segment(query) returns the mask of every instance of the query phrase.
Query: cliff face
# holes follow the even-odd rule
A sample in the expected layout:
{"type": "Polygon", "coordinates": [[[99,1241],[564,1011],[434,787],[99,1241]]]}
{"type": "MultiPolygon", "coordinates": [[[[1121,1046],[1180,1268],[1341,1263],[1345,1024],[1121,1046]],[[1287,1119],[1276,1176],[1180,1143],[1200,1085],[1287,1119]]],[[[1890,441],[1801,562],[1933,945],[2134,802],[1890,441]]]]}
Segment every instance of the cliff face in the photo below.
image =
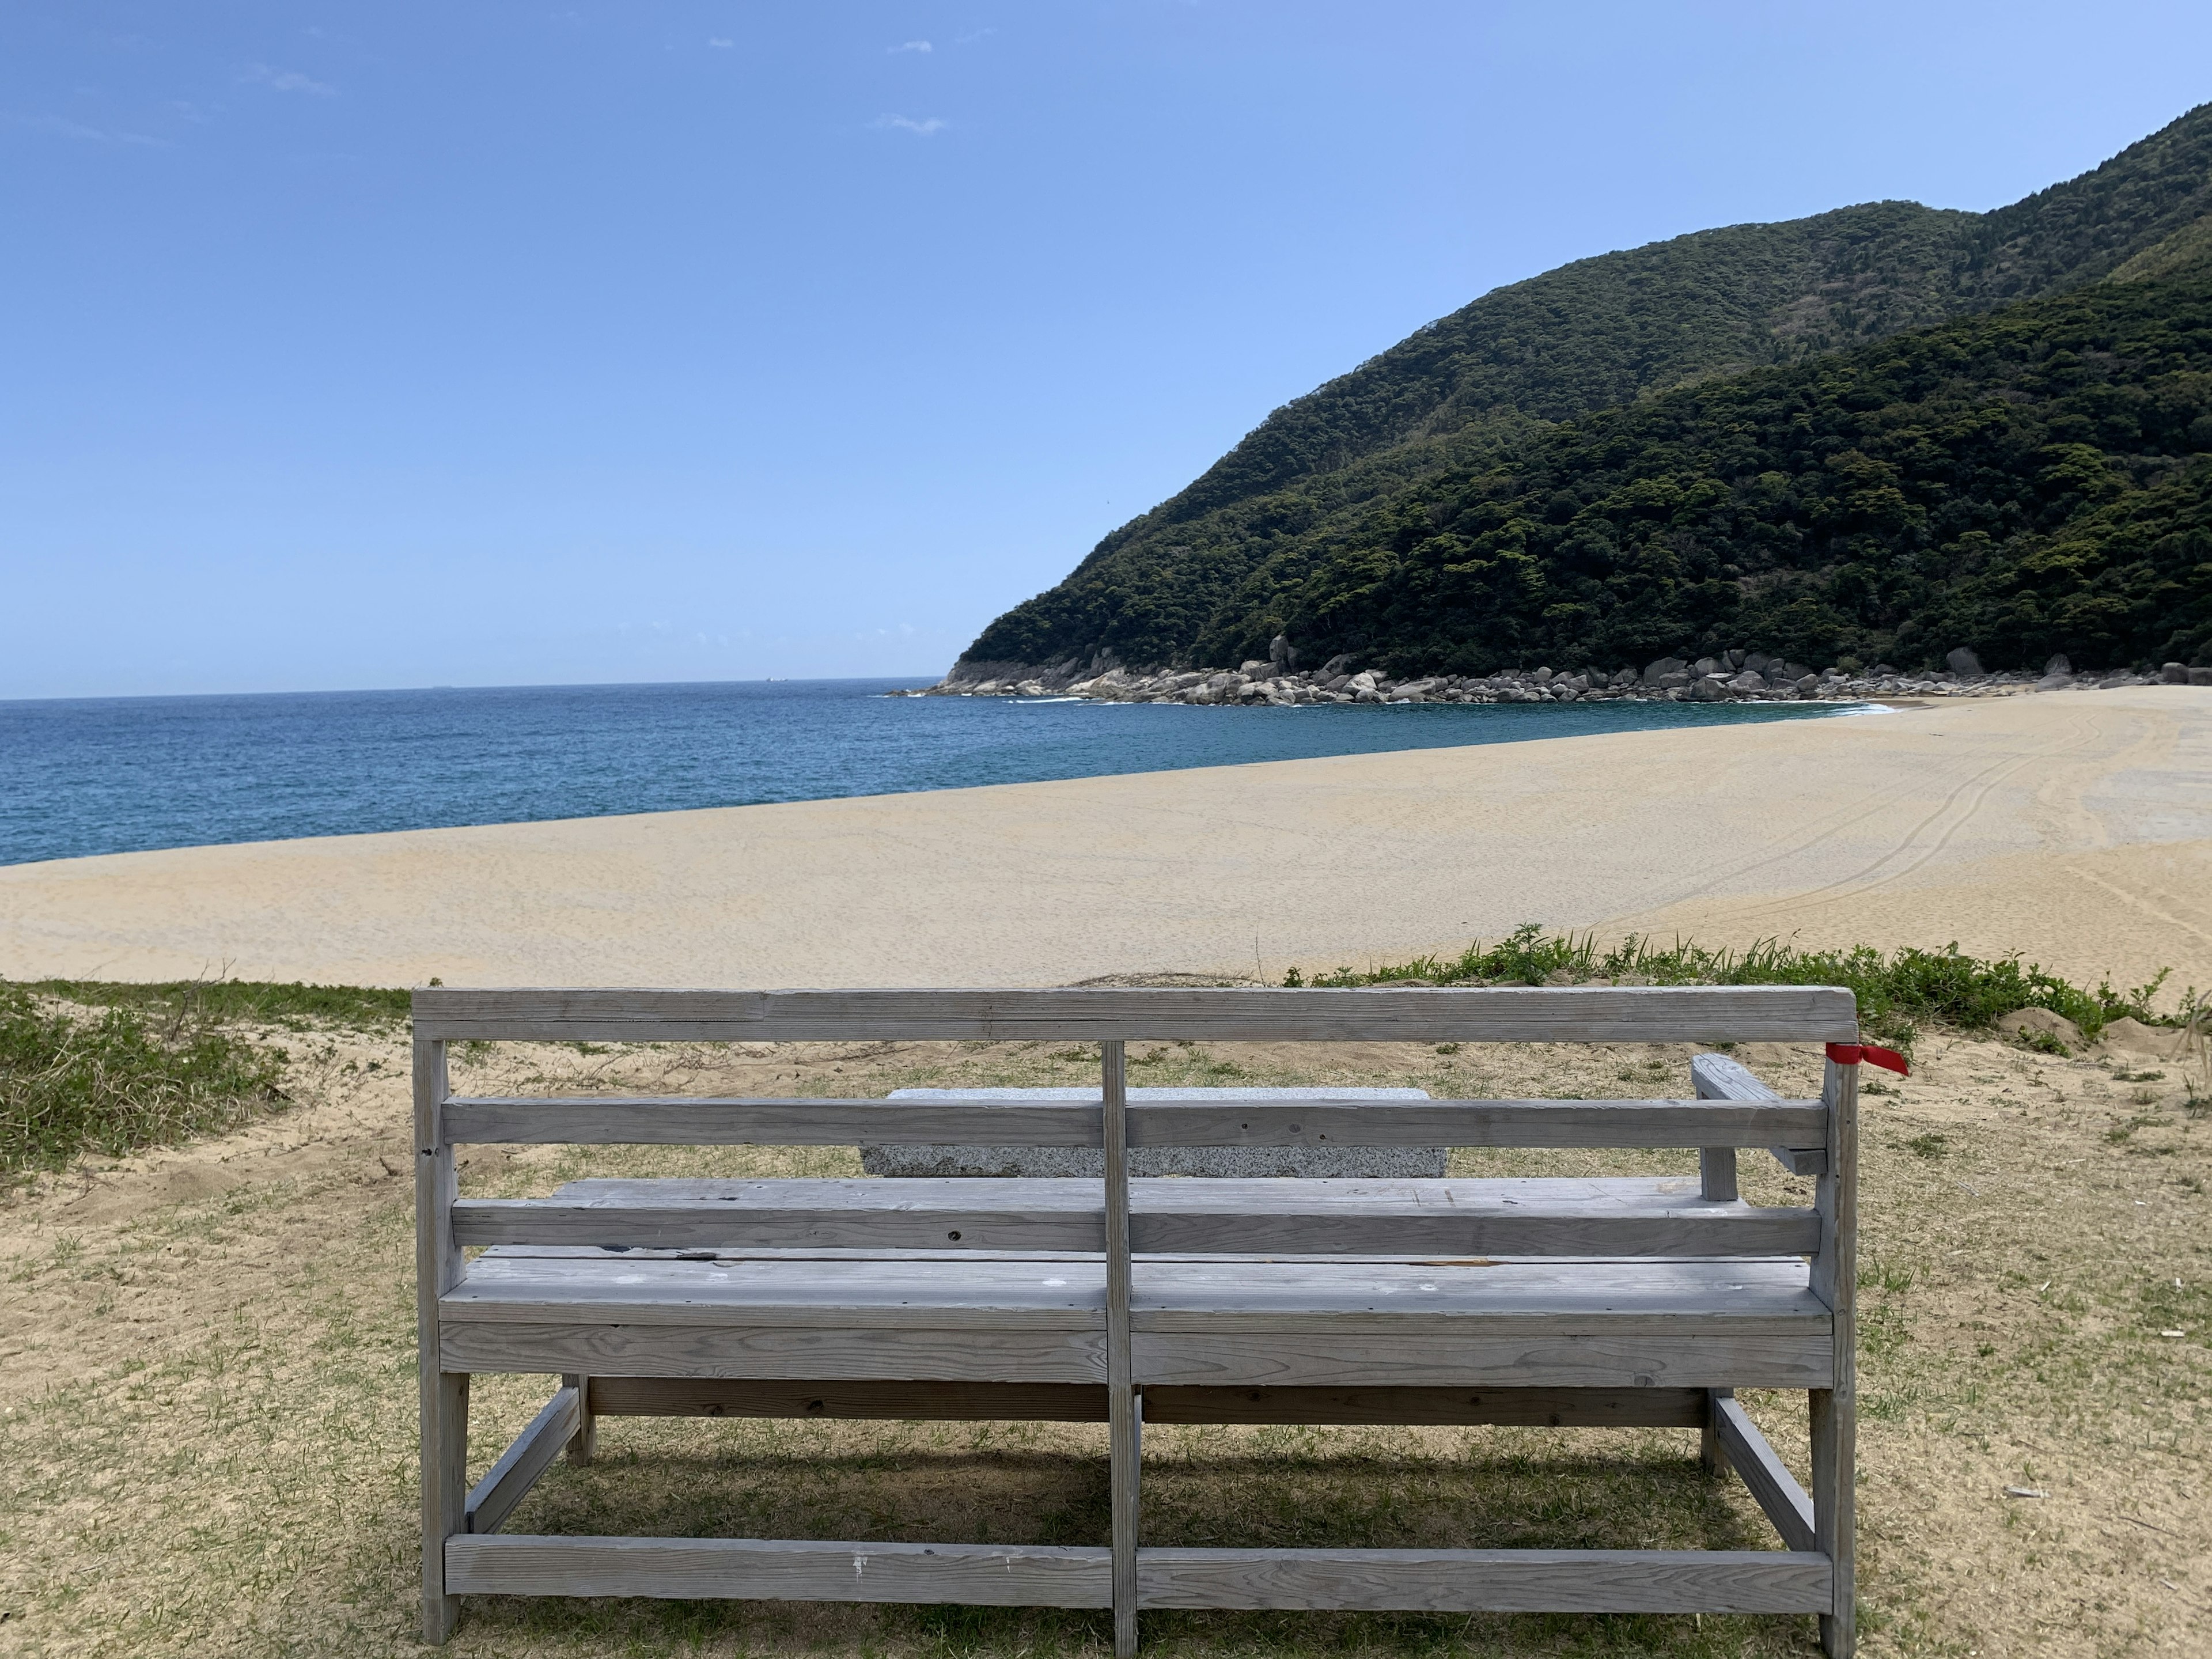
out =
{"type": "MultiPolygon", "coordinates": [[[[1062,583],[990,623],[952,671],[956,680],[1090,677],[1119,664],[1139,669],[1237,663],[1286,632],[1310,656],[1350,650],[1417,667],[1408,652],[1510,659],[1519,645],[1470,616],[1438,635],[1413,594],[1383,617],[1360,597],[1406,578],[1424,519],[1481,477],[1522,466],[1560,428],[1609,410],[1622,417],[1666,397],[1823,360],[2002,307],[2097,283],[2154,279],[2189,269],[2212,245],[2212,106],[2206,106],[2079,178],[1987,215],[1939,211],[1907,203],[1872,204],[1780,224],[1731,227],[1578,262],[1487,295],[1273,416],[1182,493],[1105,538],[1062,583]]],[[[1663,648],[1694,647],[1717,614],[1663,648]]],[[[1580,501],[1545,504],[1547,515],[1581,510],[1580,501]]],[[[1595,635],[1582,643],[1586,655],[1610,647],[1595,635]]]]}

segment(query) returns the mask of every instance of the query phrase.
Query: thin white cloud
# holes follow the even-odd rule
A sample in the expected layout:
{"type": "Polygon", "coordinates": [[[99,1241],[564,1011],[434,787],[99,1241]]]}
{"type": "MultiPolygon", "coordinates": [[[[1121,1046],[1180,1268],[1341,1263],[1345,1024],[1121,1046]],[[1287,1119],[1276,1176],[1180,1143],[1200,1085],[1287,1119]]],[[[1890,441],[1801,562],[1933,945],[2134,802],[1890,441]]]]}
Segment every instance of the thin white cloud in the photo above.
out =
{"type": "Polygon", "coordinates": [[[61,118],[48,116],[15,116],[7,118],[22,127],[79,141],[115,146],[167,147],[168,141],[155,137],[128,131],[100,128],[61,118]]]}
{"type": "Polygon", "coordinates": [[[919,119],[899,114],[885,114],[878,118],[873,125],[878,129],[904,131],[926,139],[948,128],[951,124],[941,118],[930,117],[919,119]]]}
{"type": "Polygon", "coordinates": [[[971,44],[996,34],[999,31],[994,27],[986,27],[956,37],[954,44],[958,45],[971,44]]]}
{"type": "Polygon", "coordinates": [[[719,37],[709,37],[706,43],[712,49],[733,49],[735,42],[732,39],[719,37]]]}
{"type": "Polygon", "coordinates": [[[912,40],[886,49],[887,54],[893,55],[907,53],[931,54],[934,49],[932,42],[927,40],[912,40]]]}
{"type": "Polygon", "coordinates": [[[302,92],[319,96],[333,96],[337,90],[334,86],[317,81],[302,73],[263,64],[249,65],[240,77],[242,82],[264,85],[281,92],[302,92]]]}

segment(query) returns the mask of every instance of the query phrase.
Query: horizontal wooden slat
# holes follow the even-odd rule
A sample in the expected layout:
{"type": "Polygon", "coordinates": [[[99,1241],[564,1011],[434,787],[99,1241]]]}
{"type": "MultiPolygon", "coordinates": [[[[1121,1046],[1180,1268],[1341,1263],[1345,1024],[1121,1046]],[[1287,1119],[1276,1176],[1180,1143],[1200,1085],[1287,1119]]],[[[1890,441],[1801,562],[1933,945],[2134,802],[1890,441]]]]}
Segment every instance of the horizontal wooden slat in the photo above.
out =
{"type": "MultiPolygon", "coordinates": [[[[1145,1419],[1151,1424],[1235,1424],[1698,1427],[1704,1420],[1705,1394],[1689,1389],[1559,1389],[1391,1388],[1238,1388],[1161,1387],[1145,1389],[1145,1419]]],[[[866,1419],[1107,1421],[1107,1396],[1103,1385],[1067,1384],[599,1377],[591,1382],[592,1409],[599,1415],[860,1419],[866,1419]]]]}
{"type": "MultiPolygon", "coordinates": [[[[1133,1101],[1128,1108],[1129,1145],[1136,1147],[1456,1146],[1629,1148],[1779,1145],[1811,1149],[1826,1147],[1826,1109],[1819,1100],[1782,1100],[1770,1093],[1753,1104],[1719,1100],[1312,1100],[1288,1103],[1165,1099],[1133,1101]]],[[[1095,1101],[971,1102],[641,1097],[457,1097],[446,1107],[447,1137],[454,1143],[1099,1146],[1103,1109],[1095,1101]]]]}
{"type": "Polygon", "coordinates": [[[1498,1425],[1581,1427],[1696,1427],[1703,1422],[1704,1391],[1674,1388],[1581,1389],[1314,1387],[1232,1388],[1156,1385],[1142,1390],[1146,1424],[1215,1424],[1498,1425]]]}
{"type": "Polygon", "coordinates": [[[1131,1341],[1135,1376],[1146,1390],[1165,1385],[1349,1388],[1382,1384],[1469,1389],[1583,1389],[1760,1387],[1800,1389],[1830,1388],[1834,1374],[1832,1339],[1820,1333],[1717,1332],[1686,1324],[1674,1331],[1648,1327],[1601,1334],[1530,1332],[1471,1321],[1451,1331],[1419,1328],[1385,1335],[1370,1330],[1238,1330],[1206,1336],[1190,1332],[1148,1333],[1139,1320],[1131,1341]]]}
{"type": "Polygon", "coordinates": [[[1108,1400],[1103,1384],[778,1379],[597,1377],[592,1381],[592,1404],[596,1413],[607,1416],[682,1416],[747,1418],[1106,1422],[1108,1400]]]}
{"type": "MultiPolygon", "coordinates": [[[[1780,1101],[1779,1094],[1732,1057],[1715,1054],[1693,1055],[1692,1065],[1692,1083],[1701,1098],[1746,1103],[1755,1106],[1780,1101]]],[[[1791,1135],[1776,1135],[1770,1140],[1735,1143],[1740,1145],[1766,1144],[1772,1156],[1787,1170],[1798,1176],[1816,1176],[1826,1172],[1827,1160],[1826,1134],[1816,1139],[1791,1135]]]]}
{"type": "Polygon", "coordinates": [[[1790,1550],[1809,1551],[1815,1547],[1814,1510],[1809,1498],[1735,1399],[1723,1395],[1713,1400],[1714,1425],[1722,1450],[1790,1550]]]}
{"type": "Polygon", "coordinates": [[[469,1493],[465,1507],[464,1529],[473,1534],[494,1532],[556,1458],[578,1428],[580,1399],[575,1388],[562,1387],[469,1493]]]}
{"type": "Polygon", "coordinates": [[[1803,1613],[1825,1611],[1832,1605],[1833,1565],[1825,1554],[1773,1552],[1503,1550],[1265,1550],[1152,1548],[1138,1552],[1139,1605],[1150,1607],[1477,1612],[1803,1613]]]}
{"type": "Polygon", "coordinates": [[[774,991],[426,988],[413,993],[416,1035],[441,1039],[641,1041],[1110,1040],[1638,1042],[1854,1041],[1857,1030],[1853,995],[1843,988],[1784,987],[1260,989],[1166,988],[774,991]]]}
{"type": "Polygon", "coordinates": [[[461,1200],[453,1208],[455,1238],[462,1245],[625,1244],[679,1249],[821,1247],[914,1249],[968,1247],[1003,1252],[1029,1250],[1099,1252],[1104,1249],[1104,1220],[1093,1183],[1068,1182],[1094,1188],[1084,1205],[1023,1211],[941,1203],[925,1206],[782,1203],[754,1206],[708,1202],[624,1205],[565,1203],[558,1200],[461,1200]]]}
{"type": "MultiPolygon", "coordinates": [[[[1687,1182],[1675,1195],[1659,1193],[1650,1182],[1567,1182],[1548,1180],[1146,1180],[1132,1182],[1131,1248],[1143,1254],[1738,1256],[1807,1253],[1818,1246],[1819,1220],[1814,1211],[1701,1200],[1687,1182]]],[[[708,1249],[879,1248],[885,1250],[1103,1251],[1104,1231],[1100,1183],[1081,1179],[920,1179],[580,1182],[553,1200],[461,1200],[453,1206],[454,1237],[463,1245],[617,1245],[708,1249]]]]}
{"type": "MultiPolygon", "coordinates": [[[[1139,1332],[1321,1331],[1365,1334],[1480,1326],[1530,1334],[1551,1333],[1727,1331],[1786,1334],[1829,1330],[1833,1316],[1809,1290],[1807,1263],[1790,1259],[1324,1261],[1309,1263],[1219,1258],[1139,1259],[1133,1270],[1133,1319],[1139,1332]]],[[[472,1261],[461,1284],[439,1301],[442,1325],[593,1321],[617,1327],[679,1326],[870,1332],[887,1330],[1095,1332],[1104,1325],[1103,1266],[1097,1258],[1050,1261],[933,1259],[490,1257],[472,1261]]]]}
{"type": "Polygon", "coordinates": [[[1128,1139],[1133,1146],[1437,1146],[1650,1148],[1785,1144],[1825,1146],[1826,1109],[1819,1100],[1779,1101],[1753,1105],[1692,1100],[1443,1099],[1413,1102],[1312,1101],[1286,1103],[1153,1101],[1131,1103],[1128,1139]]]}
{"type": "Polygon", "coordinates": [[[1095,1102],[947,1103],[873,1099],[729,1098],[669,1097],[454,1097],[444,1109],[447,1139],[455,1143],[831,1146],[975,1144],[1096,1147],[1101,1144],[1103,1108],[1095,1102]]]}
{"type": "Polygon", "coordinates": [[[904,1327],[852,1331],[829,1328],[628,1325],[548,1318],[538,1321],[442,1324],[440,1334],[441,1364],[446,1370],[620,1376],[1104,1383],[1106,1371],[1103,1333],[904,1327]]]}
{"type": "Polygon", "coordinates": [[[453,1594],[755,1599],[1097,1607],[1110,1604],[1110,1556],[1107,1548],[949,1544],[853,1543],[723,1539],[514,1535],[452,1538],[446,1544],[446,1589],[453,1594]]]}

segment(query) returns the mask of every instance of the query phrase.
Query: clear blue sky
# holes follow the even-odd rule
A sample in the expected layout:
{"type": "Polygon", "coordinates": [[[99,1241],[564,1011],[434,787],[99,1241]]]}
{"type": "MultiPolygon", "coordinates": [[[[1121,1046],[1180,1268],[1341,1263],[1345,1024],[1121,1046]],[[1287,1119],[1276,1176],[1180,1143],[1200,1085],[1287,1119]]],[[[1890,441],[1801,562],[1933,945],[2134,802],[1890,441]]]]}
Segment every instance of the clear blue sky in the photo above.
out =
{"type": "Polygon", "coordinates": [[[1488,289],[1575,258],[1721,223],[1789,217],[1882,197],[1984,210],[2085,169],[2212,94],[2212,7],[2195,3],[1422,4],[1127,0],[1101,3],[144,3],[31,2],[0,17],[0,696],[939,672],[991,616],[1060,577],[1104,532],[1183,485],[1272,409],[1488,289]]]}

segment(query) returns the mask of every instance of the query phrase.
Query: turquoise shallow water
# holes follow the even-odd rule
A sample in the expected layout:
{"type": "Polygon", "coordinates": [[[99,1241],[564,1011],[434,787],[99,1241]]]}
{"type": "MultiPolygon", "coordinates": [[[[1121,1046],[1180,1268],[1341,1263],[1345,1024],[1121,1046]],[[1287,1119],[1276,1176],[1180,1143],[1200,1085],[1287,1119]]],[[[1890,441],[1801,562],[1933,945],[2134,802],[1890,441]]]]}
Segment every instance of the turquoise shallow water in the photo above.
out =
{"type": "Polygon", "coordinates": [[[1283,708],[890,696],[916,680],[834,680],[0,702],[0,864],[133,850],[366,831],[537,820],[902,792],[1662,727],[1832,716],[1834,706],[1643,704],[1348,706],[1283,708]]]}

